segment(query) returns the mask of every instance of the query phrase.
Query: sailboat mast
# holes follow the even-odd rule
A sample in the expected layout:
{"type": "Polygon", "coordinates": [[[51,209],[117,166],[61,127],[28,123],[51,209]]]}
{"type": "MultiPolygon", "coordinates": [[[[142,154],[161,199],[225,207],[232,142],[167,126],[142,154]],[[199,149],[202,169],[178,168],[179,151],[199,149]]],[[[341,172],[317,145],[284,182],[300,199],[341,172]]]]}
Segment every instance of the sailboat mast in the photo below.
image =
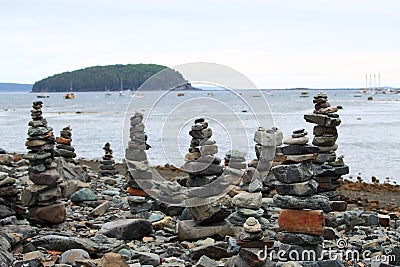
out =
{"type": "Polygon", "coordinates": [[[380,72],[378,75],[378,85],[380,89],[381,87],[380,76],[380,72]]]}
{"type": "Polygon", "coordinates": [[[371,89],[372,88],[371,84],[372,80],[372,75],[370,72],[369,83],[369,89],[371,89]]]}

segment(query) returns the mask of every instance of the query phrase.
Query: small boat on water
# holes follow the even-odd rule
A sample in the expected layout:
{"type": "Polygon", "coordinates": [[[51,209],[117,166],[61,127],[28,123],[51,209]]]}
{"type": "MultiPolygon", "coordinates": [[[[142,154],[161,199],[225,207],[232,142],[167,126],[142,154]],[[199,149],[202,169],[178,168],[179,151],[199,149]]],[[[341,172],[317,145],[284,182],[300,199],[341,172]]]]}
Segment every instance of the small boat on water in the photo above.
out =
{"type": "Polygon", "coordinates": [[[119,96],[126,96],[126,94],[122,89],[119,93],[119,96]]]}
{"type": "Polygon", "coordinates": [[[207,94],[208,97],[213,97],[215,95],[213,93],[209,92],[207,94]]]}
{"type": "Polygon", "coordinates": [[[300,93],[300,97],[309,97],[309,92],[307,91],[303,91],[300,93]]]}
{"type": "Polygon", "coordinates": [[[65,99],[74,99],[75,98],[75,94],[71,92],[66,93],[63,97],[65,99]]]}
{"type": "Polygon", "coordinates": [[[140,93],[132,92],[131,96],[137,98],[143,98],[144,97],[143,93],[140,93]]]}
{"type": "Polygon", "coordinates": [[[184,96],[184,93],[181,93],[181,92],[176,95],[178,96],[184,96]]]}
{"type": "Polygon", "coordinates": [[[37,98],[49,98],[49,95],[44,93],[41,93],[37,95],[37,98]]]}

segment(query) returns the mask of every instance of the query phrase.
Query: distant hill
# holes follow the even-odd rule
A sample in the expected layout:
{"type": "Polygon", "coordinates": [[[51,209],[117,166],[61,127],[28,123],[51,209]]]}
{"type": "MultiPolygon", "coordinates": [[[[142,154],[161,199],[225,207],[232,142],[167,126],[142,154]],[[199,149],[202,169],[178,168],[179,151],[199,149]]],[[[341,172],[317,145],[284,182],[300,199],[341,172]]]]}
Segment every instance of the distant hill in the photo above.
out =
{"type": "Polygon", "coordinates": [[[75,92],[92,91],[103,91],[108,90],[112,91],[127,90],[127,89],[134,90],[138,89],[146,80],[158,72],[163,71],[161,75],[157,76],[157,79],[152,79],[150,83],[145,84],[146,90],[157,90],[168,89],[169,85],[185,84],[178,89],[193,89],[182,76],[180,73],[165,66],[153,64],[134,64],[122,65],[96,66],[59,74],[43,79],[34,83],[32,90],[34,92],[65,92],[71,90],[75,92]]]}
{"type": "Polygon", "coordinates": [[[32,86],[31,84],[27,84],[9,83],[0,83],[0,91],[3,92],[29,92],[32,90],[32,86]]]}

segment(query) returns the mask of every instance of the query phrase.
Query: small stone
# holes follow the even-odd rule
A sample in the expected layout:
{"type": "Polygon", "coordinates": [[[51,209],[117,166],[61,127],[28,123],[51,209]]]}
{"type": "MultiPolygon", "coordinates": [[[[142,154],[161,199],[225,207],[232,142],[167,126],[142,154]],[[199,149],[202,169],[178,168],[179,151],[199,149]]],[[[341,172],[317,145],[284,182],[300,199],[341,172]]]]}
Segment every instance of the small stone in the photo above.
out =
{"type": "Polygon", "coordinates": [[[325,115],[319,114],[306,114],[305,113],[304,118],[307,122],[318,124],[319,126],[334,127],[339,126],[341,122],[342,121],[338,118],[332,118],[325,115]]]}
{"type": "Polygon", "coordinates": [[[103,256],[100,263],[102,267],[129,267],[128,263],[127,263],[122,255],[117,253],[111,252],[109,252],[103,256]]]}
{"type": "Polygon", "coordinates": [[[195,267],[214,267],[218,266],[218,263],[214,260],[210,258],[205,255],[203,255],[196,264],[195,267]]]}
{"type": "Polygon", "coordinates": [[[306,145],[289,145],[281,148],[284,155],[295,155],[312,154],[317,153],[319,152],[319,148],[314,146],[306,145]]]}
{"type": "Polygon", "coordinates": [[[289,184],[278,182],[276,182],[275,187],[276,191],[281,195],[305,196],[307,196],[318,192],[318,184],[315,180],[311,179],[311,180],[305,182],[289,184]]]}
{"type": "Polygon", "coordinates": [[[112,237],[119,239],[128,240],[140,239],[147,235],[149,235],[152,231],[152,226],[150,222],[146,220],[140,219],[128,219],[124,220],[119,220],[105,223],[101,228],[100,233],[101,233],[107,236],[112,237]]]}
{"type": "Polygon", "coordinates": [[[101,204],[91,211],[91,214],[94,216],[99,216],[103,215],[108,211],[111,206],[111,202],[109,201],[105,201],[105,202],[101,204]]]}
{"type": "Polygon", "coordinates": [[[299,197],[295,196],[285,195],[276,194],[273,198],[274,201],[277,206],[283,209],[313,209],[311,210],[321,209],[327,212],[331,211],[331,206],[329,200],[329,198],[324,196],[318,195],[313,195],[309,197],[299,197]]]}
{"type": "Polygon", "coordinates": [[[298,137],[294,138],[292,137],[286,138],[283,142],[284,144],[289,145],[306,145],[308,143],[309,139],[308,137],[304,136],[302,137],[298,137]]]}
{"type": "Polygon", "coordinates": [[[338,137],[337,135],[335,136],[328,135],[324,135],[322,136],[315,136],[313,140],[312,144],[316,146],[334,146],[336,141],[338,137]]]}
{"type": "Polygon", "coordinates": [[[286,183],[295,183],[304,182],[310,180],[316,173],[314,166],[312,163],[308,162],[309,163],[304,163],[285,165],[280,165],[272,168],[271,170],[275,177],[279,182],[286,183]]]}
{"type": "Polygon", "coordinates": [[[38,174],[34,173],[29,173],[29,179],[36,184],[43,185],[53,185],[57,183],[57,182],[60,178],[60,176],[56,169],[48,169],[38,174]]]}
{"type": "Polygon", "coordinates": [[[59,262],[61,264],[65,264],[76,265],[77,263],[77,261],[81,261],[86,259],[90,259],[89,253],[82,249],[72,249],[64,252],[61,256],[59,262]]]}
{"type": "Polygon", "coordinates": [[[262,196],[261,192],[251,193],[247,192],[243,192],[243,193],[238,194],[233,197],[232,201],[235,206],[245,208],[255,209],[259,208],[262,204],[262,196]]]}
{"type": "Polygon", "coordinates": [[[55,204],[51,205],[42,207],[35,207],[29,208],[29,217],[31,218],[35,218],[46,222],[52,224],[58,224],[63,223],[66,219],[66,209],[64,204],[55,204]]]}
{"type": "Polygon", "coordinates": [[[298,245],[318,245],[323,243],[323,237],[319,235],[301,234],[299,233],[281,232],[277,234],[277,236],[278,240],[283,243],[298,245]]]}
{"type": "Polygon", "coordinates": [[[250,218],[247,218],[243,226],[245,231],[251,233],[257,233],[262,231],[261,226],[258,220],[253,217],[248,217],[250,218]]]}
{"type": "Polygon", "coordinates": [[[76,202],[90,201],[94,201],[97,200],[97,197],[93,191],[87,188],[83,188],[79,190],[72,194],[71,199],[71,201],[76,202]]]}

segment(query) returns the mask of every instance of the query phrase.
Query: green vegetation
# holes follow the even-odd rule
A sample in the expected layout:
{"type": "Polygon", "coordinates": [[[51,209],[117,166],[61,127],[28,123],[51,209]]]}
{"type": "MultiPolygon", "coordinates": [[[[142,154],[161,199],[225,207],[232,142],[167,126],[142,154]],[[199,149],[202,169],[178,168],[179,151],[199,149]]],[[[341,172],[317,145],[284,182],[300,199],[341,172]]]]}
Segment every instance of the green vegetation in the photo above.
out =
{"type": "Polygon", "coordinates": [[[70,72],[66,72],[49,77],[36,82],[33,86],[32,92],[62,92],[69,91],[71,87],[74,92],[91,91],[101,91],[108,90],[112,91],[127,90],[127,89],[134,90],[138,89],[146,80],[155,74],[163,70],[162,75],[158,75],[156,79],[152,79],[151,83],[145,83],[146,90],[152,90],[169,89],[167,86],[185,83],[187,82],[180,73],[161,65],[151,64],[130,64],[126,65],[120,65],[98,66],[90,67],[70,72]]]}

